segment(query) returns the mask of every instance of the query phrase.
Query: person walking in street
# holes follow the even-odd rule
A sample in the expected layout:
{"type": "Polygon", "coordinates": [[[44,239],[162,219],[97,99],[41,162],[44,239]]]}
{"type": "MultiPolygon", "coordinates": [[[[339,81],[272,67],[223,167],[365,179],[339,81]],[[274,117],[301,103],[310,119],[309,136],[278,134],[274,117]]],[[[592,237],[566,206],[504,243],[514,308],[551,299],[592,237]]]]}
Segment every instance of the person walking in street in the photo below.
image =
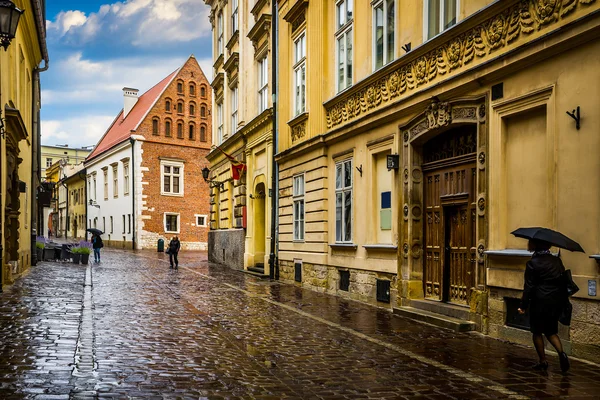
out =
{"type": "Polygon", "coordinates": [[[560,258],[553,255],[550,251],[551,244],[542,240],[530,239],[528,243],[528,250],[533,252],[532,258],[526,263],[524,289],[520,306],[518,312],[523,315],[529,308],[530,322],[530,328],[534,345],[540,362],[533,367],[537,370],[545,370],[549,367],[545,352],[543,334],[556,350],[559,356],[561,371],[566,372],[570,367],[569,359],[564,351],[558,332],[558,323],[561,312],[568,300],[566,284],[564,277],[565,268],[560,258]]]}
{"type": "Polygon", "coordinates": [[[93,249],[95,262],[98,263],[100,262],[100,249],[104,247],[102,239],[98,234],[94,233],[91,240],[93,249]]]}
{"type": "Polygon", "coordinates": [[[180,242],[178,236],[174,236],[170,241],[168,251],[169,249],[170,266],[171,270],[173,268],[178,269],[178,253],[181,247],[180,242]]]}

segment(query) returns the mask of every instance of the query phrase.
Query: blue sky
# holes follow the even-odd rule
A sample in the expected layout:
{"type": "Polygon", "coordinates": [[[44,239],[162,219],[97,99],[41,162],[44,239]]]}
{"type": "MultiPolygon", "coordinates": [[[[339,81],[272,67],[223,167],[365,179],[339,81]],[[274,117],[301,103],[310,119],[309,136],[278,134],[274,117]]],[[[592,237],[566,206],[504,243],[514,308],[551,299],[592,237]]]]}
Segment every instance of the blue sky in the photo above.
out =
{"type": "Polygon", "coordinates": [[[42,75],[42,144],[67,144],[72,147],[95,145],[123,106],[122,87],[134,87],[144,92],[180,66],[191,54],[195,55],[209,80],[212,74],[211,45],[211,27],[208,17],[210,9],[200,0],[49,0],[46,8],[50,69],[42,75]]]}

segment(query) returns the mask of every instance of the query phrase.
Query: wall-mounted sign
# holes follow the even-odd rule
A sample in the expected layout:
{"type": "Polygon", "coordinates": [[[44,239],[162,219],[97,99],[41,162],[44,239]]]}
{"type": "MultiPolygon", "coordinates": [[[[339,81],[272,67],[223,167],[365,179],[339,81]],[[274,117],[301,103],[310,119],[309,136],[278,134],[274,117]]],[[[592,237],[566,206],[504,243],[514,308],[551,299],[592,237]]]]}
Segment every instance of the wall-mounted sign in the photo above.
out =
{"type": "Polygon", "coordinates": [[[596,280],[588,280],[588,296],[596,296],[597,294],[597,289],[596,280]]]}
{"type": "Polygon", "coordinates": [[[397,154],[393,154],[391,155],[387,155],[387,169],[390,170],[394,169],[395,170],[399,169],[399,155],[397,154]]]}

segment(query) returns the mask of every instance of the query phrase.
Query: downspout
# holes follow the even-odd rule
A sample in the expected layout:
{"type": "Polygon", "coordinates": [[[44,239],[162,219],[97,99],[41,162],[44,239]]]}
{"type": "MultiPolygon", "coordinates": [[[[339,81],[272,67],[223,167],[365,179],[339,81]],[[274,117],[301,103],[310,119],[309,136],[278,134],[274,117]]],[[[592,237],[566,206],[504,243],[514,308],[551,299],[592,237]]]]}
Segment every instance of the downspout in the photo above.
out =
{"type": "Polygon", "coordinates": [[[87,227],[88,221],[88,192],[89,188],[87,186],[87,170],[85,167],[83,170],[79,172],[79,177],[84,180],[84,192],[85,192],[84,196],[85,202],[84,201],[85,209],[85,226],[84,224],[85,232],[85,240],[87,243],[88,239],[88,230],[87,232],[88,226],[87,227]]]}
{"type": "Polygon", "coordinates": [[[278,148],[277,139],[277,46],[277,28],[278,24],[277,1],[271,0],[272,12],[272,24],[271,31],[272,37],[271,42],[272,60],[271,64],[272,68],[272,106],[273,110],[272,125],[273,149],[271,178],[271,227],[270,234],[271,238],[270,242],[269,271],[269,275],[270,279],[279,279],[279,267],[276,252],[276,244],[278,235],[277,230],[278,200],[278,184],[277,170],[278,166],[275,157],[278,148]]]}
{"type": "Polygon", "coordinates": [[[130,141],[132,148],[132,154],[130,171],[131,179],[131,186],[132,208],[132,250],[136,249],[136,223],[135,200],[135,169],[136,171],[135,164],[135,144],[136,140],[132,137],[130,141]]]}

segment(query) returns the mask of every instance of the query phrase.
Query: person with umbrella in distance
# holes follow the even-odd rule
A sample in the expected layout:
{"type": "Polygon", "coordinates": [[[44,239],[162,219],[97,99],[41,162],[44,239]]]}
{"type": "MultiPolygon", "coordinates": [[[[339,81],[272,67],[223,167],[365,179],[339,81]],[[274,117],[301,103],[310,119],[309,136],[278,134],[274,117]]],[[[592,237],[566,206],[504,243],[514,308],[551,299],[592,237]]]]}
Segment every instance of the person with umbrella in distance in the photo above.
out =
{"type": "Polygon", "coordinates": [[[91,233],[92,233],[92,236],[91,241],[93,249],[95,262],[98,263],[100,262],[100,249],[104,247],[103,242],[101,236],[100,236],[103,232],[95,228],[90,228],[86,230],[91,233]]]}
{"type": "Polygon", "coordinates": [[[533,369],[544,370],[548,369],[548,362],[546,358],[543,335],[558,352],[561,370],[565,373],[570,367],[569,359],[564,351],[558,332],[558,323],[561,313],[568,302],[567,283],[565,276],[565,268],[560,258],[550,253],[550,248],[554,246],[572,251],[584,251],[579,244],[560,233],[546,228],[520,228],[510,233],[518,237],[528,239],[528,250],[533,252],[532,257],[526,264],[523,295],[518,312],[523,315],[529,309],[532,338],[539,360],[533,369]]]}

